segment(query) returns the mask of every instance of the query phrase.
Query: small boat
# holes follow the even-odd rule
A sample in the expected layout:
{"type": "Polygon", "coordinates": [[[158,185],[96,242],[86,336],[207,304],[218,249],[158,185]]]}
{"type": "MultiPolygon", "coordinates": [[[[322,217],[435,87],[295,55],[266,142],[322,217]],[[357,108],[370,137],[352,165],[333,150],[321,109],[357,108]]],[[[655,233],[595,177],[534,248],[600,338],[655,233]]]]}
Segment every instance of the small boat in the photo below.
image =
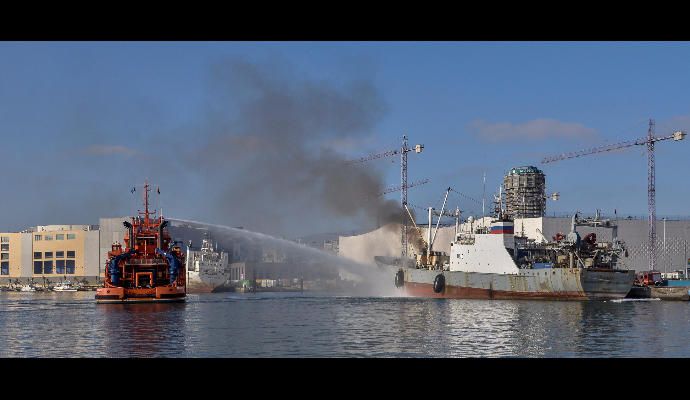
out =
{"type": "Polygon", "coordinates": [[[56,286],[55,285],[52,289],[53,291],[62,292],[76,292],[78,289],[72,285],[73,284],[69,281],[65,281],[56,286]]]}
{"type": "Polygon", "coordinates": [[[19,290],[19,291],[24,292],[35,292],[36,290],[36,288],[31,284],[26,284],[28,285],[23,285],[19,290]]]}

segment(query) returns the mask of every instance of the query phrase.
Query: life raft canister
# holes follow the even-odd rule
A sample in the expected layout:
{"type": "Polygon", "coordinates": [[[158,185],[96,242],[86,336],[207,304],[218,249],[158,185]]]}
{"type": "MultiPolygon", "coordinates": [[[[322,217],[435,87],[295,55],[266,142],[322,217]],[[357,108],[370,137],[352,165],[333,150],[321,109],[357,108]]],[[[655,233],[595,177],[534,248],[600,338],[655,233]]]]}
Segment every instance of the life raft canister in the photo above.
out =
{"type": "Polygon", "coordinates": [[[404,286],[404,271],[401,269],[396,273],[395,278],[395,286],[398,288],[400,288],[404,286]]]}
{"type": "Polygon", "coordinates": [[[444,290],[445,286],[445,276],[442,274],[438,274],[435,278],[433,284],[433,289],[435,293],[440,293],[444,290]]]}

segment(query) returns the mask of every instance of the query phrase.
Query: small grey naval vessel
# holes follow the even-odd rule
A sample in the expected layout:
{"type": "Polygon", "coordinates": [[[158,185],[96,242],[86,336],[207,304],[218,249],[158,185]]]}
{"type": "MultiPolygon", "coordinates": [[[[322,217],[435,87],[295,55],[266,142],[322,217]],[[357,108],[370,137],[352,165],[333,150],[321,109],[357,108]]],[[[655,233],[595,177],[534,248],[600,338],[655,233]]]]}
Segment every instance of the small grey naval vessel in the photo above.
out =
{"type": "Polygon", "coordinates": [[[228,263],[228,253],[215,251],[212,242],[209,238],[203,238],[201,247],[198,251],[191,248],[191,241],[187,248],[187,289],[188,293],[209,293],[220,289],[227,280],[229,276],[228,263]]]}
{"type": "Polygon", "coordinates": [[[502,299],[600,299],[623,298],[631,290],[636,271],[618,268],[618,261],[621,256],[627,256],[625,244],[617,239],[617,228],[615,221],[600,219],[599,212],[594,218],[580,219],[577,213],[572,217],[571,230],[567,235],[559,233],[550,241],[544,237],[542,241],[514,235],[514,225],[512,219],[504,217],[502,207],[498,206],[490,227],[473,228],[468,232],[458,232],[457,225],[449,256],[430,251],[428,244],[417,258],[416,265],[399,267],[395,275],[395,285],[410,296],[445,298],[502,299]],[[576,226],[592,226],[612,229],[612,242],[598,242],[593,232],[581,239],[576,226]]]}

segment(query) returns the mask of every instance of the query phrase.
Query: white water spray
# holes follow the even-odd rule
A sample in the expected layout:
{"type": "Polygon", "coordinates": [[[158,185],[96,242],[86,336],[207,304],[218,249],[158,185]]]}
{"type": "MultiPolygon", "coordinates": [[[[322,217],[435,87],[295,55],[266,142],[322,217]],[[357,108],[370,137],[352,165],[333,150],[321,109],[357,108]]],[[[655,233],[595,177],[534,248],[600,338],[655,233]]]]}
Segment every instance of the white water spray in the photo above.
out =
{"type": "Polygon", "coordinates": [[[256,246],[275,245],[286,252],[307,256],[310,261],[316,261],[325,268],[334,268],[343,277],[359,283],[357,294],[388,297],[401,295],[400,291],[394,287],[394,275],[387,271],[382,270],[375,265],[359,263],[327,252],[319,249],[300,244],[284,239],[257,232],[227,226],[177,218],[167,218],[171,221],[184,224],[197,225],[201,227],[212,228],[223,230],[230,237],[236,237],[252,241],[256,246]]]}

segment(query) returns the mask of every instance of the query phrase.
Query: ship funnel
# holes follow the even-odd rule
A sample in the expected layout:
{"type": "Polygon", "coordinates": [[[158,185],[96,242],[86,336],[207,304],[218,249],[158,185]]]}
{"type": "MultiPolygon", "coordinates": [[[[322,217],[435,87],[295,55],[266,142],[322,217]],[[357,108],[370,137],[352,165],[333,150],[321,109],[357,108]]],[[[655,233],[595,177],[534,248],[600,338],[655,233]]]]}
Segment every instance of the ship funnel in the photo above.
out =
{"type": "Polygon", "coordinates": [[[134,238],[133,237],[133,227],[131,223],[127,221],[123,221],[123,226],[124,226],[128,229],[129,235],[129,247],[132,248],[134,247],[133,243],[134,238]]]}
{"type": "Polygon", "coordinates": [[[167,220],[165,220],[159,224],[158,231],[158,242],[157,244],[159,249],[162,249],[163,232],[163,228],[170,222],[167,220]]]}

